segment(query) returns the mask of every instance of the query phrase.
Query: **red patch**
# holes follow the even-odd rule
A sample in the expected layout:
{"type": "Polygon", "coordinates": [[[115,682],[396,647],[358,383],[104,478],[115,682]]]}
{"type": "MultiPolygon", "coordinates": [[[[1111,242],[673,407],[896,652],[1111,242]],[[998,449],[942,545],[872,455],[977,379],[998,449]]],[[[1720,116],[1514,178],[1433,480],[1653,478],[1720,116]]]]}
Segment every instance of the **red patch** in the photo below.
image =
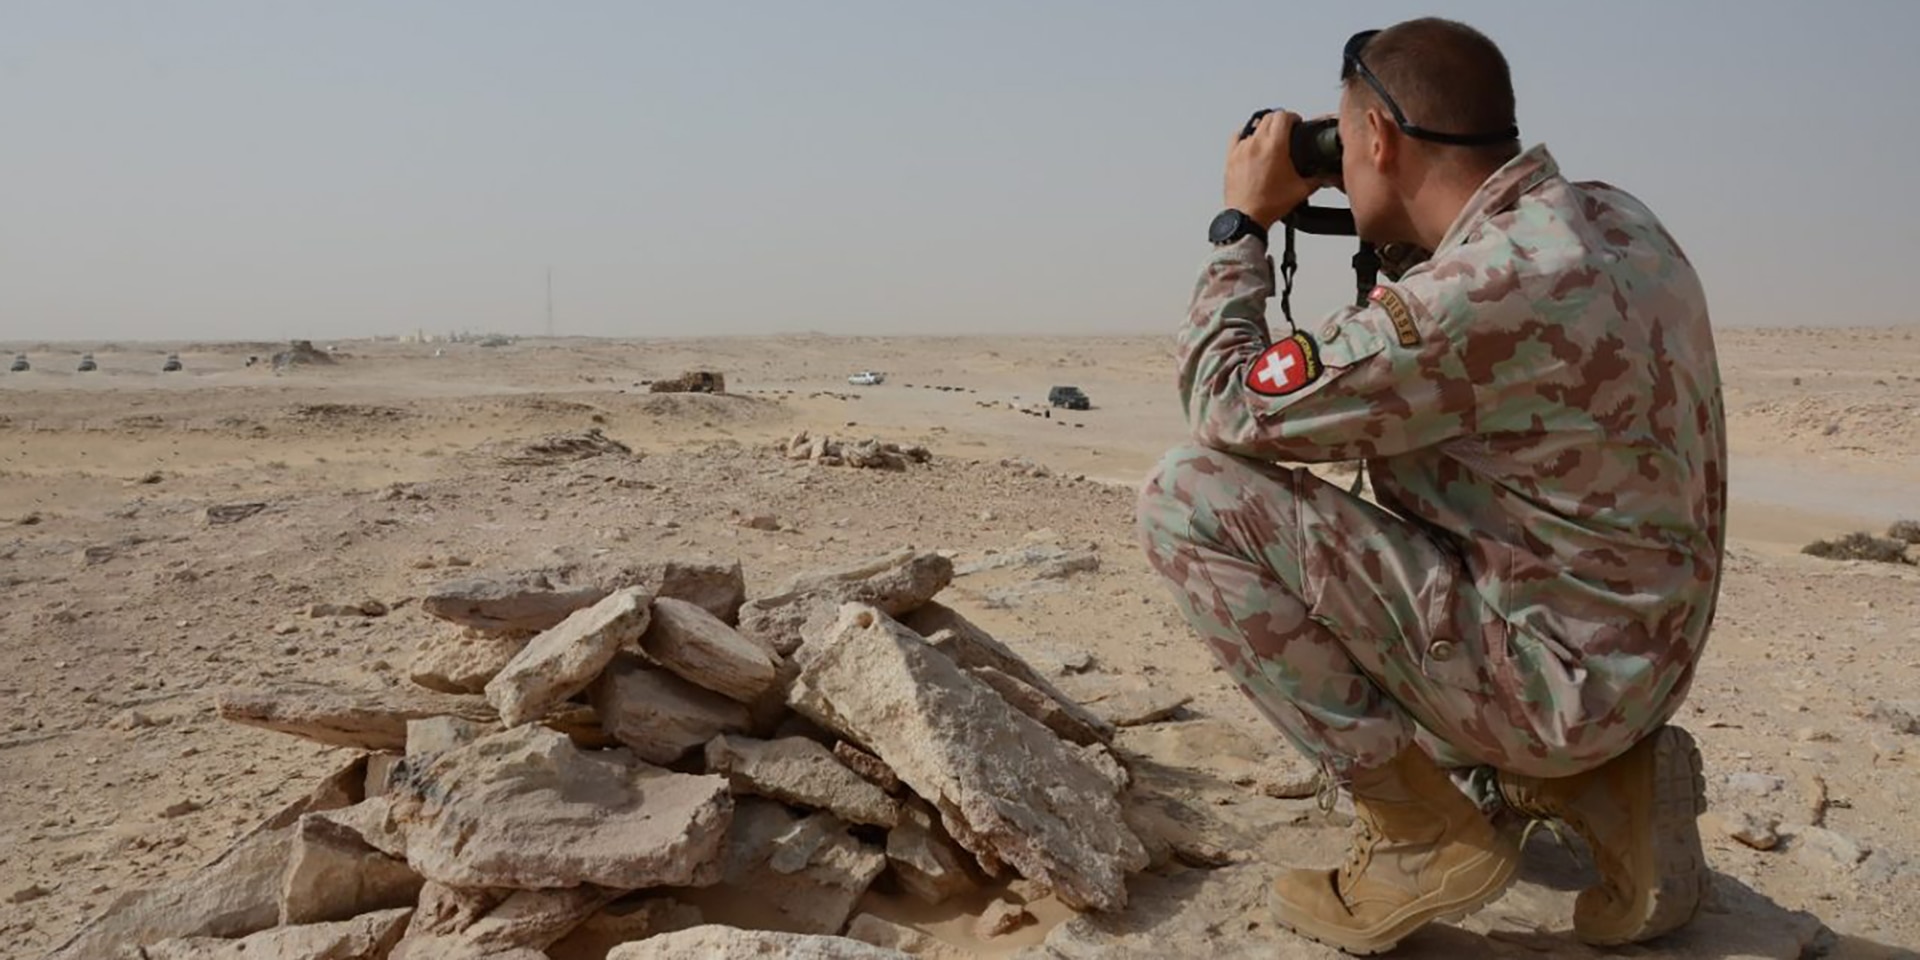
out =
{"type": "Polygon", "coordinates": [[[1273,344],[1254,361],[1246,376],[1246,386],[1255,393],[1267,396],[1283,396],[1296,392],[1316,380],[1322,371],[1316,343],[1304,333],[1295,333],[1291,337],[1273,344]]]}

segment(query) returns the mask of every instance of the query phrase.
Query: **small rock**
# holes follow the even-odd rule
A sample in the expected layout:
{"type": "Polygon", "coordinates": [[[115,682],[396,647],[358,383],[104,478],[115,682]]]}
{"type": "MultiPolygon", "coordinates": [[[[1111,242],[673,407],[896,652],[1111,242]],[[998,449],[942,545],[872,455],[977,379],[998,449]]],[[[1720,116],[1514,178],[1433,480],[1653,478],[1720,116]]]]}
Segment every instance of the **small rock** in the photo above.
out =
{"type": "Polygon", "coordinates": [[[1876,703],[1867,715],[1868,719],[1879,721],[1886,724],[1893,732],[1901,734],[1920,734],[1920,701],[1906,701],[1898,703],[1876,703]]]}
{"type": "Polygon", "coordinates": [[[838,740],[833,750],[835,756],[849,768],[888,794],[897,794],[902,787],[896,774],[879,758],[844,740],[838,740]]]}
{"type": "Polygon", "coordinates": [[[780,521],[771,514],[754,514],[741,517],[736,524],[744,528],[766,531],[778,531],[781,526],[780,521]]]}
{"type": "Polygon", "coordinates": [[[210,506],[205,509],[205,520],[210,525],[222,525],[234,523],[247,519],[259,513],[266,508],[267,504],[263,502],[245,502],[210,506]]]}
{"type": "Polygon", "coordinates": [[[162,818],[174,818],[196,812],[203,809],[203,805],[195,801],[189,800],[183,800],[170,805],[161,812],[162,818]]]}
{"type": "Polygon", "coordinates": [[[38,884],[33,884],[15,891],[8,896],[7,902],[11,904],[23,904],[49,896],[53,891],[38,884]]]}
{"type": "Polygon", "coordinates": [[[1904,855],[1883,848],[1875,850],[1861,863],[1857,875],[1862,883],[1890,886],[1912,882],[1908,879],[1920,866],[1904,855]]]}
{"type": "Polygon", "coordinates": [[[129,710],[119,716],[110,724],[114,729],[127,730],[134,730],[161,725],[153,718],[140,710],[129,710]]]}
{"type": "Polygon", "coordinates": [[[922,802],[916,800],[903,807],[898,826],[887,834],[886,854],[894,876],[908,893],[928,904],[935,905],[975,889],[977,882],[968,867],[968,858],[939,825],[937,815],[922,802]]]}
{"type": "Polygon", "coordinates": [[[292,621],[283,621],[272,628],[271,632],[277,636],[287,636],[298,632],[299,628],[298,624],[292,621]]]}
{"type": "Polygon", "coordinates": [[[1779,791],[1784,788],[1786,780],[1778,776],[1742,771],[1725,775],[1725,783],[1730,790],[1760,796],[1765,796],[1779,791]]]}
{"type": "Polygon", "coordinates": [[[974,927],[976,935],[983,939],[988,939],[1009,933],[1034,920],[1033,916],[1024,906],[1005,899],[1000,899],[995,901],[985,909],[974,927]]]}
{"type": "Polygon", "coordinates": [[[1792,849],[1798,859],[1807,864],[1832,869],[1851,870],[1867,857],[1872,849],[1847,836],[1826,828],[1809,826],[1800,828],[1792,834],[1792,849]]]}
{"type": "Polygon", "coordinates": [[[1720,832],[1753,849],[1764,851],[1775,849],[1781,840],[1777,832],[1778,822],[1773,820],[1762,820],[1744,812],[1714,813],[1715,825],[1720,832]]]}

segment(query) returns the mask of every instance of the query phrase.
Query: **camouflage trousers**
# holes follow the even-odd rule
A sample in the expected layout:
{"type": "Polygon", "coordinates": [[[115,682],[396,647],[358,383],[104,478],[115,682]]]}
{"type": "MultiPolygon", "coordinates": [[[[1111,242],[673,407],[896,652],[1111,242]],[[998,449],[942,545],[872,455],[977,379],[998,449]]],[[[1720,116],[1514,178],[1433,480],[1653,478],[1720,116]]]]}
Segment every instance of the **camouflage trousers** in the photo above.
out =
{"type": "Polygon", "coordinates": [[[1588,723],[1577,747],[1540,734],[1581,705],[1546,703],[1506,654],[1506,626],[1478,594],[1458,558],[1421,528],[1310,473],[1200,447],[1181,447],[1169,453],[1139,491],[1138,528],[1151,565],[1168,581],[1183,615],[1231,678],[1264,716],[1339,785],[1355,770],[1382,765],[1415,741],[1445,767],[1486,766],[1536,776],[1568,776],[1601,764],[1629,747],[1652,728],[1588,723]]]}

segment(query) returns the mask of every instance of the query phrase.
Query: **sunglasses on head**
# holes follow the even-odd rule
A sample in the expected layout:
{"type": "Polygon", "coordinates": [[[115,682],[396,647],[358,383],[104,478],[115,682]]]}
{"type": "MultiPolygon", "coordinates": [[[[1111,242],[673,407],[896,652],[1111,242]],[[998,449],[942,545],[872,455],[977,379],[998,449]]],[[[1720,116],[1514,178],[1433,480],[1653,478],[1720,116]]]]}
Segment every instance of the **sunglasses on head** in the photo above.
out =
{"type": "Polygon", "coordinates": [[[1390,111],[1398,128],[1408,136],[1432,142],[1464,146],[1481,146],[1497,144],[1517,139],[1519,135],[1516,125],[1497,132],[1477,134],[1450,134],[1426,129],[1410,122],[1398,104],[1387,91],[1382,83],[1361,58],[1362,51],[1381,30],[1367,30],[1353,35],[1344,47],[1341,79],[1343,83],[1356,74],[1376,93],[1390,111]]]}

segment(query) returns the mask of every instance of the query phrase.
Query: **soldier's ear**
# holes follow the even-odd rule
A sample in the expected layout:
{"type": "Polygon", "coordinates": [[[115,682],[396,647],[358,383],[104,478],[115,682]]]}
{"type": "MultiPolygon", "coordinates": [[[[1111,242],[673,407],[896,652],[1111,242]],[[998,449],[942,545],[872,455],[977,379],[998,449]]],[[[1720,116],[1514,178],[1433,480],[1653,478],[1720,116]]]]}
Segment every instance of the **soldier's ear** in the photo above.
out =
{"type": "Polygon", "coordinates": [[[1384,175],[1398,160],[1402,145],[1400,141],[1401,131],[1377,109],[1370,108],[1365,111],[1365,121],[1369,132],[1366,147],[1368,161],[1376,171],[1384,175]]]}

